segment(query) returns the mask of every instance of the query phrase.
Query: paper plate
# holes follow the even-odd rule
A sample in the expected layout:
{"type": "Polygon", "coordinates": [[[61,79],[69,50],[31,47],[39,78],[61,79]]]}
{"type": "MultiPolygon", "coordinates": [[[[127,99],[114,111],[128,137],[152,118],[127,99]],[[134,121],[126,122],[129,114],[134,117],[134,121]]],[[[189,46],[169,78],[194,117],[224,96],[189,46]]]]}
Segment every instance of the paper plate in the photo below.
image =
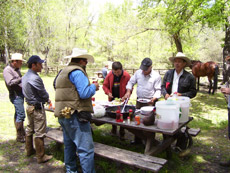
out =
{"type": "Polygon", "coordinates": [[[149,99],[140,98],[136,100],[139,102],[142,103],[148,103],[152,101],[149,99]]]}

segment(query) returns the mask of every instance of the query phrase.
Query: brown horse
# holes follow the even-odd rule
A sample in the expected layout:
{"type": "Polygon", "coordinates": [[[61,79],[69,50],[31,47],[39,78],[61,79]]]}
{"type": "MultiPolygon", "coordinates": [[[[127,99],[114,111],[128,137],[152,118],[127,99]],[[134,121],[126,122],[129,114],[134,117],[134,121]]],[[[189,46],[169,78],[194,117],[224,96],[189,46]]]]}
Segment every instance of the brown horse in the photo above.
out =
{"type": "Polygon", "coordinates": [[[212,61],[209,61],[205,63],[203,63],[200,61],[191,60],[191,64],[190,67],[192,70],[193,75],[198,79],[197,86],[197,91],[199,91],[199,87],[200,77],[202,77],[207,76],[210,84],[209,87],[209,94],[211,93],[212,85],[212,80],[214,77],[214,84],[212,94],[214,94],[214,93],[217,88],[218,76],[219,72],[219,68],[218,64],[212,61]]]}

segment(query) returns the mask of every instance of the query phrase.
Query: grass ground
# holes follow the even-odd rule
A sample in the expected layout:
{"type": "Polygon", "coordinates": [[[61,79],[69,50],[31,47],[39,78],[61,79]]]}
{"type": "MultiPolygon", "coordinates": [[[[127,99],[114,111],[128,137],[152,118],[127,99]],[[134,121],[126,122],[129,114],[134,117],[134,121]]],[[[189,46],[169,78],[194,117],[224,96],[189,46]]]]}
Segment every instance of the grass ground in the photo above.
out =
{"type": "MultiPolygon", "coordinates": [[[[191,152],[187,157],[180,158],[177,153],[173,153],[173,157],[161,171],[162,172],[177,172],[182,173],[205,172],[226,172],[230,171],[218,165],[219,161],[227,159],[229,156],[230,145],[227,136],[227,104],[222,94],[218,92],[216,95],[207,95],[207,89],[204,91],[199,92],[195,99],[191,101],[192,105],[190,111],[190,116],[194,117],[194,120],[188,125],[192,128],[201,128],[201,132],[198,136],[194,138],[194,144],[191,152]]],[[[14,106],[9,102],[8,93],[3,80],[1,70],[0,72],[0,166],[0,172],[64,172],[63,153],[63,148],[57,148],[54,142],[47,140],[46,143],[46,151],[54,155],[54,157],[51,161],[44,164],[37,164],[34,156],[27,158],[24,152],[24,144],[18,143],[15,142],[15,130],[13,122],[14,106]]],[[[143,152],[143,146],[133,146],[129,143],[133,136],[126,132],[126,141],[120,141],[118,137],[112,137],[109,133],[111,129],[111,125],[93,126],[94,131],[94,140],[103,143],[139,152],[143,152]]],[[[115,163],[95,157],[96,172],[144,172],[121,164],[115,163]]],[[[52,84],[54,76],[42,76],[45,86],[50,95],[51,100],[54,101],[54,92],[52,84]]],[[[58,127],[59,125],[52,113],[47,113],[47,122],[49,127],[58,127]]],[[[108,100],[101,88],[95,95],[96,100],[108,100]]],[[[162,152],[158,157],[166,158],[166,154],[162,152]]],[[[135,102],[135,94],[134,92],[131,102],[135,102]]],[[[23,68],[23,72],[27,71],[23,68]]],[[[26,126],[27,121],[26,119],[25,124],[26,126]]]]}

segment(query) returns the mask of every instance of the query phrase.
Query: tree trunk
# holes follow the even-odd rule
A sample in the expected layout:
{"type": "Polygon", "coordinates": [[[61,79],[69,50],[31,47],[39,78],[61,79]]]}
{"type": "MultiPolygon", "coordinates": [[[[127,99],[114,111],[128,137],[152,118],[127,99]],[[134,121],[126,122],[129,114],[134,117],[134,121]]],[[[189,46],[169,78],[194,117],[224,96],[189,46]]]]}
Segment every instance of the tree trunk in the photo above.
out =
{"type": "Polygon", "coordinates": [[[49,70],[48,72],[47,58],[48,59],[49,48],[48,45],[45,49],[45,51],[44,51],[46,55],[45,56],[45,60],[44,64],[45,74],[48,74],[49,70]]]}
{"type": "Polygon", "coordinates": [[[229,77],[230,77],[230,75],[227,68],[225,58],[228,56],[230,56],[230,17],[227,18],[228,25],[226,25],[225,38],[225,42],[223,50],[223,83],[227,82],[229,77]]]}
{"type": "Polygon", "coordinates": [[[177,51],[178,52],[183,52],[181,41],[180,37],[179,32],[175,34],[174,33],[173,38],[176,45],[177,51]]]}
{"type": "Polygon", "coordinates": [[[5,28],[5,62],[7,65],[9,61],[9,57],[8,46],[7,39],[8,41],[8,35],[7,26],[3,27],[5,28]]]}

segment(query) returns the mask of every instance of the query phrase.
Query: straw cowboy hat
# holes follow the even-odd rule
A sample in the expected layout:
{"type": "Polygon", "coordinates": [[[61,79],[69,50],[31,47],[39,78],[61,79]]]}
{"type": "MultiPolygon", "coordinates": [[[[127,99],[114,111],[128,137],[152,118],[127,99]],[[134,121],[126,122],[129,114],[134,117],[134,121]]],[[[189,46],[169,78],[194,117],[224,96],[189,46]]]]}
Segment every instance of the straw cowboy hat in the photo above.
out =
{"type": "Polygon", "coordinates": [[[14,60],[18,60],[26,62],[25,61],[23,58],[22,60],[22,54],[20,53],[16,53],[12,54],[10,61],[14,60]]]}
{"type": "Polygon", "coordinates": [[[190,59],[185,56],[182,52],[178,52],[175,57],[170,57],[169,59],[173,64],[174,60],[174,59],[178,58],[182,59],[186,61],[186,67],[188,67],[192,64],[191,63],[190,59]]]}
{"type": "Polygon", "coordinates": [[[72,53],[71,55],[64,57],[67,58],[71,58],[69,59],[76,58],[84,58],[88,60],[88,62],[94,62],[94,57],[93,56],[88,54],[87,51],[88,50],[77,48],[73,48],[72,53]]]}

